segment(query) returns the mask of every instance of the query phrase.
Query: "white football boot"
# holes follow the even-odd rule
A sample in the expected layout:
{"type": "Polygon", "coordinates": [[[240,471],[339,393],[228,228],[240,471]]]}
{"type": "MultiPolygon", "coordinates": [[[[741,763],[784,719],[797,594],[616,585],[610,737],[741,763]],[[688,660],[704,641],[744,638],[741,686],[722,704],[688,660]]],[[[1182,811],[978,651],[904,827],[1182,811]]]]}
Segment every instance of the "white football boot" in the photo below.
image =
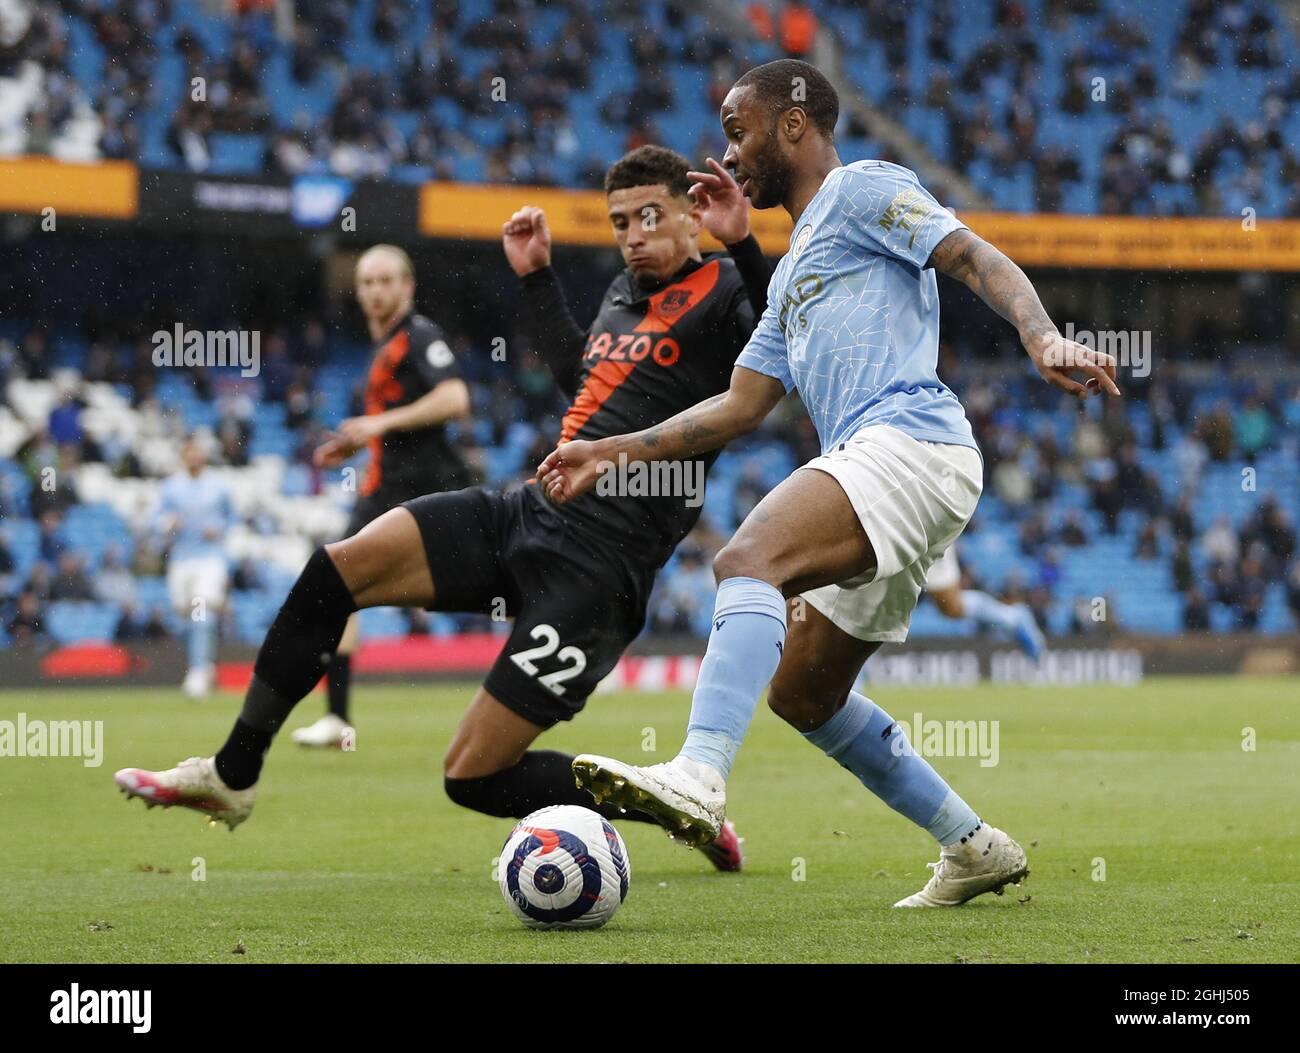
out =
{"type": "Polygon", "coordinates": [[[922,890],[895,903],[894,907],[948,907],[957,906],[979,895],[989,892],[1001,895],[1006,884],[1018,885],[1029,873],[1026,854],[1019,844],[1002,831],[983,822],[975,831],[961,842],[942,848],[939,862],[926,864],[934,873],[922,890]]]}
{"type": "Polygon", "coordinates": [[[630,765],[611,758],[584,754],[575,758],[572,766],[578,786],[590,792],[596,800],[650,815],[673,837],[695,847],[708,844],[717,838],[725,820],[725,783],[721,775],[710,766],[679,756],[668,762],[645,767],[630,765]]]}
{"type": "Polygon", "coordinates": [[[215,674],[214,666],[208,664],[191,667],[187,672],[182,684],[182,691],[190,700],[199,701],[206,699],[211,693],[215,674]]]}
{"type": "Polygon", "coordinates": [[[185,759],[172,769],[156,772],[133,768],[120,769],[113,778],[125,795],[142,799],[149,808],[159,805],[164,807],[181,806],[199,811],[207,815],[212,823],[225,822],[231,831],[251,815],[256,793],[256,785],[243,790],[234,790],[226,786],[216,771],[213,758],[195,758],[185,759]]]}
{"type": "Polygon", "coordinates": [[[327,713],[310,725],[293,731],[291,737],[294,742],[304,747],[341,749],[351,740],[355,739],[355,731],[348,724],[335,714],[327,713]]]}

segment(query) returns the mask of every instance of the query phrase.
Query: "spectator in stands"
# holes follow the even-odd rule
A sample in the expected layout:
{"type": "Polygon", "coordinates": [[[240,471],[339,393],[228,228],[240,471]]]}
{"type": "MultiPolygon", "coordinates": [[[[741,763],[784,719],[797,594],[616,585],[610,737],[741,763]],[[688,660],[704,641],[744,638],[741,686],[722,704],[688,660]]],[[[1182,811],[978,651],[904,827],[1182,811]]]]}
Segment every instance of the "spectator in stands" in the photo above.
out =
{"type": "Polygon", "coordinates": [[[53,441],[60,446],[71,445],[79,447],[84,439],[84,432],[81,425],[81,416],[83,405],[75,389],[68,388],[63,391],[57,404],[49,416],[47,426],[48,432],[53,441]]]}
{"type": "Polygon", "coordinates": [[[781,12],[779,22],[780,45],[788,57],[803,59],[809,56],[815,44],[818,31],[818,20],[812,8],[795,0],[788,0],[781,12]]]}
{"type": "Polygon", "coordinates": [[[0,531],[0,596],[5,596],[9,594],[10,580],[16,569],[16,563],[13,557],[8,536],[0,531]]]}
{"type": "Polygon", "coordinates": [[[7,633],[17,646],[28,646],[46,638],[44,607],[36,594],[29,590],[25,590],[19,595],[15,613],[9,620],[6,626],[7,633]]]}
{"type": "Polygon", "coordinates": [[[1018,460],[1009,458],[999,462],[993,470],[992,477],[995,491],[1002,500],[1014,508],[1025,507],[1033,498],[1033,478],[1018,460]]]}
{"type": "Polygon", "coordinates": [[[1273,432],[1273,421],[1266,407],[1258,397],[1252,394],[1245,399],[1235,418],[1233,427],[1238,449],[1243,457],[1253,458],[1272,444],[1273,432]]]}
{"type": "Polygon", "coordinates": [[[755,461],[747,461],[743,466],[735,488],[732,509],[733,521],[738,524],[744,521],[766,494],[768,488],[763,485],[760,464],[755,461]]]}
{"type": "Polygon", "coordinates": [[[760,0],[747,5],[745,11],[752,30],[756,38],[761,41],[768,42],[775,40],[776,34],[776,27],[769,6],[760,0]]]}
{"type": "Polygon", "coordinates": [[[1280,574],[1296,552],[1296,536],[1287,513],[1278,503],[1275,495],[1267,494],[1263,498],[1258,508],[1241,523],[1239,530],[1240,542],[1243,550],[1256,555],[1271,574],[1280,574]]]}
{"type": "Polygon", "coordinates": [[[1087,534],[1084,528],[1081,513],[1076,509],[1071,509],[1065,516],[1061,527],[1057,535],[1058,542],[1068,547],[1075,548],[1086,546],[1088,542],[1087,534]]]}
{"type": "Polygon", "coordinates": [[[93,584],[94,597],[101,602],[114,604],[124,609],[134,607],[136,600],[136,590],[135,579],[123,562],[121,550],[117,545],[110,545],[105,550],[104,555],[93,584]]]}
{"type": "Polygon", "coordinates": [[[308,377],[298,374],[288,387],[285,398],[286,412],[285,421],[287,426],[294,431],[302,431],[315,422],[315,406],[308,377]]]}
{"type": "Polygon", "coordinates": [[[1176,542],[1171,562],[1171,575],[1175,588],[1181,593],[1186,593],[1192,589],[1195,577],[1189,541],[1184,538],[1179,538],[1176,542]]]}
{"type": "Polygon", "coordinates": [[[1202,550],[1210,562],[1223,564],[1235,562],[1240,552],[1239,542],[1236,534],[1233,530],[1229,519],[1225,516],[1220,516],[1214,522],[1210,529],[1206,531],[1201,540],[1202,550]]]}
{"type": "Polygon", "coordinates": [[[1286,600],[1296,627],[1300,629],[1300,559],[1292,565],[1286,580],[1286,600]]]}
{"type": "Polygon", "coordinates": [[[1187,631],[1207,631],[1211,628],[1210,619],[1210,609],[1209,604],[1204,595],[1197,588],[1192,588],[1186,594],[1183,612],[1183,628],[1187,631]]]}
{"type": "Polygon", "coordinates": [[[52,584],[52,598],[57,601],[89,601],[94,599],[94,589],[86,572],[86,564],[84,554],[67,551],[62,554],[57,564],[58,570],[52,584]]]}
{"type": "Polygon", "coordinates": [[[1171,532],[1176,541],[1190,543],[1195,537],[1197,532],[1194,515],[1192,493],[1185,490],[1180,495],[1176,504],[1169,516],[1169,523],[1171,532]]]}
{"type": "Polygon", "coordinates": [[[1157,559],[1159,555],[1160,538],[1157,520],[1149,519],[1142,526],[1139,533],[1134,554],[1136,559],[1149,561],[1157,559]]]}
{"type": "Polygon", "coordinates": [[[1038,586],[1051,592],[1058,586],[1062,578],[1061,561],[1059,551],[1052,547],[1044,548],[1038,564],[1038,586]]]}
{"type": "Polygon", "coordinates": [[[1199,490],[1201,475],[1209,458],[1209,452],[1201,438],[1199,427],[1187,430],[1175,446],[1173,456],[1179,489],[1189,496],[1199,490]]]}
{"type": "Polygon", "coordinates": [[[1256,631],[1267,593],[1268,584],[1264,563],[1253,554],[1248,554],[1241,564],[1237,604],[1238,627],[1245,631],[1256,631]]]}
{"type": "Polygon", "coordinates": [[[1112,535],[1118,533],[1119,514],[1123,508],[1124,500],[1117,481],[1115,462],[1110,457],[1091,462],[1088,469],[1088,481],[1092,496],[1092,505],[1104,518],[1106,531],[1112,535]]]}
{"type": "Polygon", "coordinates": [[[1019,532],[1019,543],[1021,551],[1028,556],[1037,556],[1047,544],[1049,537],[1045,522],[1041,513],[1036,511],[1028,515],[1021,524],[1019,532]]]}
{"type": "Polygon", "coordinates": [[[1224,462],[1232,456],[1234,447],[1233,424],[1227,402],[1220,402],[1204,420],[1203,434],[1209,456],[1214,462],[1224,462]]]}
{"type": "Polygon", "coordinates": [[[61,532],[63,515],[57,510],[47,510],[40,515],[38,522],[38,557],[51,566],[56,565],[67,548],[67,544],[61,532]]]}
{"type": "Polygon", "coordinates": [[[264,401],[282,403],[286,400],[289,388],[295,377],[296,371],[288,350],[287,343],[281,334],[273,333],[266,339],[262,355],[259,378],[261,387],[261,397],[264,401]]]}
{"type": "Polygon", "coordinates": [[[173,153],[189,170],[199,172],[205,171],[210,167],[212,155],[209,136],[213,130],[213,118],[211,109],[203,102],[187,100],[177,111],[168,130],[166,138],[167,144],[173,153]]]}
{"type": "Polygon", "coordinates": [[[156,608],[149,616],[145,616],[131,603],[123,608],[114,636],[114,641],[118,643],[127,643],[135,641],[165,639],[168,635],[164,620],[160,611],[156,608]]]}

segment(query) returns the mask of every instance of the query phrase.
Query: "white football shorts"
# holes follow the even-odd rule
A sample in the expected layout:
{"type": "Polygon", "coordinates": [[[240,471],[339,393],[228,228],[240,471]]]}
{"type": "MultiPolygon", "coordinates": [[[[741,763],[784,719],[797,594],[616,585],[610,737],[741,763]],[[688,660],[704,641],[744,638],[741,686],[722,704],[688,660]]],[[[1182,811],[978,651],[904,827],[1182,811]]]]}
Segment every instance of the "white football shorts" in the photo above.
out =
{"type": "Polygon", "coordinates": [[[191,615],[195,600],[202,600],[206,607],[220,607],[226,596],[229,574],[226,560],[220,556],[170,560],[167,572],[167,585],[170,602],[174,610],[186,616],[191,615]]]}
{"type": "Polygon", "coordinates": [[[850,441],[800,467],[824,472],[835,478],[849,498],[876,555],[877,568],[857,577],[803,593],[803,598],[846,634],[865,641],[899,642],[906,639],[911,617],[932,565],[950,548],[973,514],[983,487],[982,455],[972,447],[918,440],[889,425],[871,425],[856,433],[850,441]]]}

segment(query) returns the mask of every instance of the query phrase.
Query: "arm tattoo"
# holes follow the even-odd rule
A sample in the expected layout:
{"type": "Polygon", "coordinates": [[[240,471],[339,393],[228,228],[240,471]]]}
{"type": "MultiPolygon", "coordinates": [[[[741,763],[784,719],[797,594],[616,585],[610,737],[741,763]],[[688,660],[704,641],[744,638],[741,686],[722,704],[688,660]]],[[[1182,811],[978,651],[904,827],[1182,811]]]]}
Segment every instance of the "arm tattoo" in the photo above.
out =
{"type": "Polygon", "coordinates": [[[1016,327],[1024,342],[1044,333],[1053,333],[1058,330],[1044,309],[1034,288],[1022,270],[1003,253],[968,230],[958,230],[944,238],[933,252],[930,261],[935,268],[964,283],[997,313],[1016,327]]]}
{"type": "Polygon", "coordinates": [[[685,421],[681,427],[682,441],[693,446],[698,443],[707,441],[715,436],[716,432],[707,426],[695,421],[685,421]]]}
{"type": "Polygon", "coordinates": [[[721,393],[680,413],[667,421],[630,436],[624,447],[632,459],[647,459],[649,454],[656,453],[666,458],[694,456],[721,446],[731,437],[729,429],[704,423],[710,414],[716,414],[726,401],[726,393],[721,393]]]}

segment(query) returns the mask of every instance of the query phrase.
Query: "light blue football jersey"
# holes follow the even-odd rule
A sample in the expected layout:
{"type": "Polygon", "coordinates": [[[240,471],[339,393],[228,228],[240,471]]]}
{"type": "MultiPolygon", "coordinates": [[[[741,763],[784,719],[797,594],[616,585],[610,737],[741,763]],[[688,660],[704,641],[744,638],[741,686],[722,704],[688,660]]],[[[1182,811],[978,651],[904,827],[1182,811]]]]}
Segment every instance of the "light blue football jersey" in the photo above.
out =
{"type": "Polygon", "coordinates": [[[800,218],[788,251],[778,265],[769,284],[767,309],[736,364],[782,381],[787,390],[798,389],[826,453],[866,426],[888,423],[916,439],[978,448],[959,400],[937,377],[939,306],[936,274],[924,266],[936,245],[951,232],[966,227],[923,188],[912,171],[884,161],[864,160],[832,170],[800,218]]]}
{"type": "Polygon", "coordinates": [[[206,468],[195,478],[183,470],[165,479],[159,489],[159,500],[153,515],[155,527],[168,520],[175,520],[176,532],[170,551],[170,558],[175,561],[224,556],[226,536],[237,521],[229,486],[217,473],[206,468]],[[205,535],[210,531],[216,534],[215,540],[205,535]]]}

